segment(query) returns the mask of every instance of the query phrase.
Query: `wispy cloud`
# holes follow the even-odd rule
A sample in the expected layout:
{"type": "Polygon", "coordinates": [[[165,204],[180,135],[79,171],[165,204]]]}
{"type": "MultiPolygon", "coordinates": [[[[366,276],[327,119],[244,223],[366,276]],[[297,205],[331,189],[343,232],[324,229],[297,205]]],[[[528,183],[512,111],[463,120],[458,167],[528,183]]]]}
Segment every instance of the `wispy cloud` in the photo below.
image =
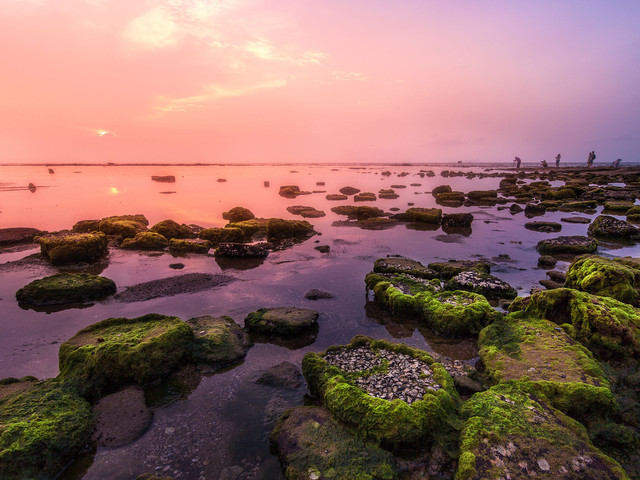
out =
{"type": "Polygon", "coordinates": [[[353,80],[358,81],[364,81],[368,80],[364,74],[357,72],[336,71],[332,71],[332,75],[336,80],[345,81],[353,80]]]}

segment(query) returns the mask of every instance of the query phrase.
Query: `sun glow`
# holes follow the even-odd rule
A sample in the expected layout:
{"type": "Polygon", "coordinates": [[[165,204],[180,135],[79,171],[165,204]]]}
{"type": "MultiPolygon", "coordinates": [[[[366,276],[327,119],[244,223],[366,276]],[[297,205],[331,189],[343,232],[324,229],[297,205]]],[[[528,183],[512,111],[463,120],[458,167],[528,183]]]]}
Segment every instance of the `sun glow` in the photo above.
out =
{"type": "Polygon", "coordinates": [[[97,130],[96,133],[98,136],[103,137],[106,135],[113,135],[113,133],[109,131],[105,130],[97,130]]]}
{"type": "Polygon", "coordinates": [[[120,190],[116,187],[111,187],[110,189],[110,193],[116,195],[114,194],[119,194],[120,192],[120,190]]]}

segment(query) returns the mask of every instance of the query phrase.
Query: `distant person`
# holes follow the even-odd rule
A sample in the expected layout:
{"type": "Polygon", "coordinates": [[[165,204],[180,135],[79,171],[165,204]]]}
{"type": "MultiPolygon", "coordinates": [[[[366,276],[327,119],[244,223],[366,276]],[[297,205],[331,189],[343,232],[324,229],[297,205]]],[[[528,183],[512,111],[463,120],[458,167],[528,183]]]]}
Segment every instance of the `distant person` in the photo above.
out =
{"type": "Polygon", "coordinates": [[[622,161],[622,159],[618,158],[620,159],[615,160],[612,164],[613,167],[618,168],[620,165],[622,161]]]}
{"type": "Polygon", "coordinates": [[[590,168],[593,166],[593,163],[596,157],[596,155],[594,151],[591,151],[589,154],[587,162],[587,167],[590,168]]]}
{"type": "Polygon", "coordinates": [[[556,168],[560,168],[559,167],[561,156],[560,152],[555,158],[555,159],[556,168]]]}
{"type": "Polygon", "coordinates": [[[520,158],[516,156],[514,160],[515,166],[516,164],[516,169],[519,169],[521,164],[521,160],[520,158]]]}
{"type": "Polygon", "coordinates": [[[546,160],[543,160],[541,163],[541,167],[543,168],[547,168],[548,166],[548,164],[546,160]]]}

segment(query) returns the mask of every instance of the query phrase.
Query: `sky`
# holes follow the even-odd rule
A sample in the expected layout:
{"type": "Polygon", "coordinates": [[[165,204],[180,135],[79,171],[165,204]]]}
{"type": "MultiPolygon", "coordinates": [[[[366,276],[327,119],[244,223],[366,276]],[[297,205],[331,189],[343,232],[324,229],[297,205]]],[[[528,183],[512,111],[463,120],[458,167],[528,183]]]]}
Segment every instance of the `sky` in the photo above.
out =
{"type": "Polygon", "coordinates": [[[321,0],[0,0],[0,163],[126,163],[377,162],[381,163],[510,162],[516,155],[526,162],[552,161],[559,152],[565,162],[585,162],[590,150],[597,152],[596,164],[622,158],[624,162],[640,162],[640,1],[540,0],[535,2],[519,0],[321,0]]]}

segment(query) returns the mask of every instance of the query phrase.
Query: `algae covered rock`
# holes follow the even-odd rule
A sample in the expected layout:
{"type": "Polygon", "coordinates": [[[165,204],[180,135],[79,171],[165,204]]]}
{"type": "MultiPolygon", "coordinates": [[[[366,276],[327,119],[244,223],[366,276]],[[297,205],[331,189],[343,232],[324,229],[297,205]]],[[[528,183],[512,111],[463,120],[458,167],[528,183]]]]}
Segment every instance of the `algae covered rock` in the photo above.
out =
{"type": "Polygon", "coordinates": [[[529,222],[524,225],[527,229],[536,231],[549,233],[550,232],[557,232],[561,231],[562,227],[560,223],[555,222],[539,221],[529,222]]]}
{"type": "Polygon", "coordinates": [[[40,279],[35,280],[17,291],[16,298],[19,302],[39,306],[90,302],[116,293],[116,286],[113,281],[105,277],[93,275],[86,273],[60,273],[40,279]]]}
{"type": "Polygon", "coordinates": [[[142,232],[138,233],[132,238],[127,238],[122,242],[121,247],[125,249],[144,250],[162,250],[169,246],[169,241],[161,234],[151,232],[147,232],[142,232]]]}
{"type": "Polygon", "coordinates": [[[528,384],[527,388],[547,397],[555,407],[568,414],[576,415],[600,413],[607,414],[613,407],[615,402],[604,371],[588,350],[574,340],[553,322],[535,317],[519,319],[512,315],[493,323],[481,331],[478,339],[479,353],[487,374],[493,382],[500,383],[515,380],[528,384]]]}
{"type": "Polygon", "coordinates": [[[444,288],[447,290],[463,290],[473,292],[484,296],[489,299],[514,298],[517,296],[517,291],[507,283],[494,276],[487,274],[482,274],[475,271],[465,271],[458,274],[446,282],[444,288]]]}
{"type": "Polygon", "coordinates": [[[169,242],[169,249],[172,254],[183,254],[188,253],[207,254],[210,248],[211,244],[207,241],[200,241],[181,239],[172,238],[169,242]]]}
{"type": "Polygon", "coordinates": [[[588,234],[593,237],[604,238],[612,240],[636,240],[640,239],[640,231],[636,227],[625,221],[617,219],[615,217],[604,215],[600,215],[588,226],[588,234]]]}
{"type": "Polygon", "coordinates": [[[471,480],[509,478],[579,479],[584,478],[599,480],[628,479],[627,475],[618,463],[593,446],[583,426],[550,405],[544,398],[521,390],[515,381],[495,386],[485,392],[475,394],[464,406],[462,410],[465,423],[460,436],[460,457],[455,480],[471,480]]]}
{"type": "Polygon", "coordinates": [[[209,241],[212,245],[216,246],[220,243],[235,242],[242,242],[248,240],[248,239],[244,232],[241,228],[231,227],[227,227],[223,228],[210,228],[201,230],[198,235],[200,239],[209,241]]]}
{"type": "Polygon", "coordinates": [[[437,272],[438,276],[444,280],[448,280],[463,272],[472,271],[482,274],[490,274],[490,268],[489,264],[483,261],[465,260],[450,260],[447,262],[435,262],[428,264],[429,268],[437,272]]]}
{"type": "Polygon", "coordinates": [[[410,222],[416,222],[434,224],[439,224],[442,219],[442,210],[437,208],[425,208],[414,207],[407,209],[403,216],[403,219],[410,222]]]}
{"type": "Polygon", "coordinates": [[[584,256],[577,259],[571,264],[567,272],[565,287],[578,289],[595,295],[611,297],[626,303],[637,305],[640,297],[639,289],[640,285],[640,269],[614,260],[596,256],[584,256]]]}
{"type": "Polygon", "coordinates": [[[263,308],[249,314],[245,319],[245,326],[249,331],[263,334],[274,335],[290,336],[317,326],[317,321],[319,313],[313,310],[293,307],[281,307],[277,308],[263,308]]]}
{"type": "Polygon", "coordinates": [[[290,239],[294,240],[305,239],[315,233],[311,224],[304,220],[288,220],[276,218],[263,219],[259,218],[228,224],[226,228],[239,228],[243,233],[244,241],[250,241],[258,235],[262,235],[270,240],[279,241],[290,239]]]}
{"type": "Polygon", "coordinates": [[[48,380],[44,382],[29,381],[22,385],[0,386],[0,477],[5,480],[40,479],[54,479],[72,459],[86,447],[92,432],[92,415],[90,405],[67,385],[55,380],[48,380]],[[8,387],[13,387],[9,392],[8,387]]]}
{"type": "Polygon", "coordinates": [[[107,255],[108,252],[106,236],[102,233],[97,232],[93,233],[82,233],[58,232],[39,236],[34,240],[40,245],[42,254],[53,264],[57,265],[82,262],[92,263],[107,255]]]}
{"type": "Polygon", "coordinates": [[[147,230],[149,223],[145,216],[140,214],[133,215],[127,215],[106,217],[101,220],[97,228],[102,232],[108,235],[119,235],[125,238],[130,238],[135,237],[136,234],[147,230]]]}
{"type": "Polygon", "coordinates": [[[599,243],[594,239],[583,236],[562,236],[556,238],[541,240],[536,247],[539,253],[544,254],[573,254],[578,255],[590,253],[594,253],[597,249],[599,243]]]}
{"type": "Polygon", "coordinates": [[[308,383],[311,394],[319,397],[338,421],[357,430],[362,437],[392,445],[400,445],[415,441],[444,443],[452,432],[450,423],[455,417],[458,399],[452,379],[443,366],[435,362],[426,352],[408,347],[402,344],[394,344],[365,337],[355,337],[349,345],[332,347],[324,352],[306,354],[302,361],[303,374],[308,383]]]}
{"type": "Polygon", "coordinates": [[[400,257],[388,257],[386,258],[380,258],[375,261],[373,271],[378,273],[408,274],[416,277],[430,279],[437,278],[437,273],[433,270],[425,266],[419,262],[411,259],[400,257]]]}
{"type": "Polygon", "coordinates": [[[194,332],[195,340],[190,351],[191,360],[200,365],[207,365],[216,369],[235,363],[243,358],[252,343],[245,331],[229,317],[200,316],[186,320],[194,332]]]}
{"type": "Polygon", "coordinates": [[[350,479],[393,480],[397,478],[397,471],[392,454],[375,445],[356,438],[346,429],[334,420],[326,409],[319,407],[305,407],[292,408],[278,421],[270,437],[270,441],[275,448],[283,466],[284,473],[286,480],[331,479],[350,479]]]}
{"type": "Polygon", "coordinates": [[[228,211],[222,213],[223,219],[227,220],[231,223],[239,222],[255,218],[255,215],[248,209],[244,207],[237,206],[232,208],[228,211]]]}
{"type": "Polygon", "coordinates": [[[384,211],[376,207],[366,206],[361,206],[344,205],[331,208],[331,211],[339,215],[346,215],[352,218],[360,219],[360,220],[364,219],[375,218],[384,216],[384,211]]]}
{"type": "Polygon", "coordinates": [[[189,325],[176,317],[153,314],[149,314],[135,318],[108,318],[83,329],[61,345],[59,353],[60,378],[67,381],[73,381],[82,392],[88,395],[98,395],[108,389],[113,389],[125,384],[142,384],[166,374],[179,367],[186,358],[189,349],[193,343],[194,335],[189,325]]]}
{"type": "Polygon", "coordinates": [[[463,228],[471,226],[474,218],[472,214],[468,213],[454,213],[452,214],[444,214],[441,221],[442,225],[446,227],[450,227],[463,228]]]}
{"type": "Polygon", "coordinates": [[[179,224],[173,220],[169,219],[157,223],[150,228],[149,232],[160,234],[168,240],[175,239],[195,238],[196,236],[192,228],[185,224],[179,224]]]}
{"type": "Polygon", "coordinates": [[[524,317],[543,318],[550,320],[561,326],[570,336],[584,345],[593,353],[601,359],[623,360],[628,357],[640,358],[640,312],[632,306],[608,297],[601,297],[567,288],[560,288],[535,293],[528,297],[517,297],[509,307],[509,312],[522,312],[518,314],[524,317]]]}
{"type": "Polygon", "coordinates": [[[217,257],[232,258],[267,258],[269,251],[264,244],[253,244],[231,243],[220,243],[213,254],[217,257]]]}
{"type": "Polygon", "coordinates": [[[305,218],[318,218],[326,216],[325,212],[320,210],[315,209],[314,207],[301,205],[294,206],[290,206],[286,208],[288,212],[294,215],[299,215],[305,218]]]}

